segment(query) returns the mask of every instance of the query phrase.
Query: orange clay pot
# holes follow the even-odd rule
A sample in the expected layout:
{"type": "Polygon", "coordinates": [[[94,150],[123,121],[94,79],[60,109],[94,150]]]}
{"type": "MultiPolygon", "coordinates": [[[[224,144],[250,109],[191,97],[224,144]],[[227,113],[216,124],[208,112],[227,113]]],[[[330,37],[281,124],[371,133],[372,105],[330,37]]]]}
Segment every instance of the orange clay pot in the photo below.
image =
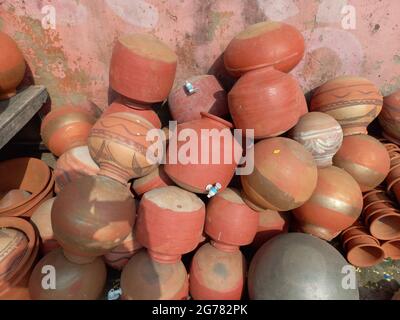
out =
{"type": "Polygon", "coordinates": [[[254,147],[254,171],[249,175],[242,175],[241,178],[243,189],[248,199],[256,205],[263,209],[268,209],[280,211],[288,211],[300,206],[310,198],[317,184],[317,167],[311,153],[306,150],[302,145],[295,141],[287,138],[277,137],[258,142],[254,147]]]}
{"type": "Polygon", "coordinates": [[[399,127],[400,121],[400,89],[388,96],[384,97],[382,110],[378,117],[379,122],[383,130],[382,134],[386,139],[400,145],[400,131],[399,127]]]}
{"type": "Polygon", "coordinates": [[[229,108],[234,124],[237,129],[254,129],[254,138],[259,139],[278,136],[295,126],[299,119],[307,110],[307,104],[303,93],[296,79],[292,76],[274,69],[271,67],[252,71],[246,74],[238,80],[228,95],[229,108]]]}
{"type": "Polygon", "coordinates": [[[224,63],[227,70],[235,76],[239,76],[248,71],[268,66],[273,66],[274,68],[283,72],[290,72],[300,61],[304,54],[305,46],[304,39],[299,30],[292,26],[283,22],[267,21],[254,24],[248,27],[236,36],[229,44],[224,54],[224,63]]]}
{"type": "Polygon", "coordinates": [[[364,238],[356,238],[351,240],[346,244],[347,256],[347,260],[353,265],[359,267],[370,267],[380,263],[384,260],[385,254],[382,248],[372,239],[363,237],[364,238]]]}
{"type": "Polygon", "coordinates": [[[371,234],[375,237],[380,240],[390,240],[400,238],[400,212],[391,211],[383,211],[385,212],[380,212],[373,215],[369,219],[369,229],[371,234]]]}
{"type": "Polygon", "coordinates": [[[13,97],[16,93],[16,89],[23,79],[25,74],[26,66],[23,54],[15,41],[11,37],[4,33],[0,31],[0,47],[2,52],[0,59],[0,100],[4,100],[13,97]]]}
{"type": "Polygon", "coordinates": [[[160,102],[166,99],[174,83],[177,64],[177,55],[161,41],[152,35],[148,34],[131,34],[119,38],[116,43],[113,52],[110,67],[110,84],[112,88],[120,94],[131,99],[145,103],[151,103],[160,102]]]}
{"type": "Polygon", "coordinates": [[[205,217],[205,205],[196,195],[174,186],[165,187],[154,189],[144,194],[140,203],[136,228],[136,236],[138,241],[149,250],[151,258],[161,263],[175,263],[180,260],[181,255],[192,251],[196,248],[202,236],[205,217]]]}
{"type": "Polygon", "coordinates": [[[240,300],[242,296],[244,287],[244,278],[247,268],[245,259],[240,250],[232,252],[227,252],[219,250],[208,243],[198,249],[192,260],[190,271],[190,295],[195,300],[240,300]]]}
{"type": "Polygon", "coordinates": [[[1,198],[0,203],[0,210],[5,210],[10,207],[14,207],[28,199],[31,195],[30,193],[24,190],[18,189],[14,189],[4,193],[1,198]]]}
{"type": "Polygon", "coordinates": [[[141,178],[137,179],[133,181],[132,188],[136,194],[140,196],[145,193],[154,189],[174,185],[172,181],[164,171],[164,166],[160,165],[155,169],[147,175],[141,178]]]}
{"type": "Polygon", "coordinates": [[[144,249],[131,258],[128,263],[124,268],[121,275],[122,300],[186,300],[188,296],[188,277],[186,269],[181,261],[176,261],[175,263],[167,264],[160,263],[152,259],[144,249]]]}
{"type": "Polygon", "coordinates": [[[357,134],[367,134],[367,127],[378,115],[382,108],[383,98],[377,87],[367,79],[359,77],[349,76],[342,76],[329,81],[319,87],[314,93],[311,102],[311,111],[317,111],[324,112],[334,117],[341,125],[345,136],[357,134]]]}
{"type": "Polygon", "coordinates": [[[385,257],[387,258],[391,258],[393,260],[400,260],[400,237],[399,239],[395,239],[384,242],[383,242],[381,246],[385,253],[385,257]]]}
{"type": "Polygon", "coordinates": [[[44,143],[53,154],[59,157],[60,156],[69,149],[87,144],[88,135],[92,127],[96,120],[89,112],[77,107],[62,107],[64,108],[59,108],[52,111],[43,119],[41,126],[41,136],[44,143]]]}
{"type": "Polygon", "coordinates": [[[172,118],[180,123],[201,119],[201,115],[200,112],[206,112],[221,117],[226,116],[229,112],[227,104],[227,96],[225,91],[221,86],[217,79],[212,75],[198,75],[190,78],[173,89],[168,98],[169,108],[172,118]],[[187,80],[194,88],[195,92],[191,93],[184,87],[187,80]]]}
{"type": "Polygon", "coordinates": [[[369,231],[365,228],[354,228],[350,230],[345,230],[347,231],[342,234],[342,243],[343,247],[346,247],[346,244],[351,240],[357,238],[366,238],[373,239],[377,245],[380,245],[379,240],[378,240],[369,234],[369,231]]]}
{"type": "MultiPolygon", "coordinates": [[[[301,228],[304,226],[315,226],[325,230],[329,233],[333,234],[338,233],[350,226],[358,219],[361,213],[363,205],[363,200],[361,191],[356,181],[345,171],[331,165],[330,167],[318,169],[318,182],[314,192],[309,200],[305,202],[302,206],[293,211],[294,215],[298,221],[301,228]]],[[[315,235],[327,240],[322,234],[316,234],[315,235]]]]}
{"type": "Polygon", "coordinates": [[[212,244],[217,248],[221,250],[231,252],[239,249],[239,246],[243,246],[251,243],[256,235],[259,219],[259,213],[250,208],[243,200],[238,190],[227,188],[223,192],[219,193],[210,200],[207,206],[205,226],[205,233],[213,239],[212,244]]]}

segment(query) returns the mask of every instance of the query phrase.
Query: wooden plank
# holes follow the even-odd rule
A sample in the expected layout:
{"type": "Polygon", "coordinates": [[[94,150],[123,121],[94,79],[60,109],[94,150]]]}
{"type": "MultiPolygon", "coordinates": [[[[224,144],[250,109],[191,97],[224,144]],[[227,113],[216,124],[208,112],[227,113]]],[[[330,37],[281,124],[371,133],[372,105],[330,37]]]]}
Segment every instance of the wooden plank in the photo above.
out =
{"type": "Polygon", "coordinates": [[[44,86],[30,86],[17,94],[17,95],[8,100],[0,101],[0,149],[12,139],[33,117],[37,113],[48,98],[48,92],[44,86]]]}

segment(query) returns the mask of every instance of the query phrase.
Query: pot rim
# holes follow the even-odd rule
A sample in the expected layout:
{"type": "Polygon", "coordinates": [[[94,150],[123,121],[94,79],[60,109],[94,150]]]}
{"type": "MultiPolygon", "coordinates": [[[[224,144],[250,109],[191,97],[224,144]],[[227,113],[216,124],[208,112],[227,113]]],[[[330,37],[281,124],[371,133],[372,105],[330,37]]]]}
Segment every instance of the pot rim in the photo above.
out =
{"type": "Polygon", "coordinates": [[[200,114],[202,117],[203,118],[208,118],[221,124],[230,129],[234,128],[233,127],[233,124],[230,122],[215,115],[211,114],[207,112],[202,111],[200,114]]]}

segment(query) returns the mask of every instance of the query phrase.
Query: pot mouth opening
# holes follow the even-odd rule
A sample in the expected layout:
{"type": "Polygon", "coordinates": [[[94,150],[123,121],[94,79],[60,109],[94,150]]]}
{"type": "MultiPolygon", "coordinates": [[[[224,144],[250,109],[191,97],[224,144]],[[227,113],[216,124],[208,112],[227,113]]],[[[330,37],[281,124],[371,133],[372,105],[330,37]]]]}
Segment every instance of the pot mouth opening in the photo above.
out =
{"type": "Polygon", "coordinates": [[[348,261],[357,266],[372,266],[376,264],[380,261],[384,259],[384,252],[380,247],[371,245],[362,245],[357,247],[350,250],[348,254],[348,261]]]}
{"type": "Polygon", "coordinates": [[[400,214],[396,214],[392,215],[384,216],[371,223],[370,229],[371,227],[371,233],[375,234],[380,236],[377,238],[391,239],[395,238],[400,237],[400,214]]]}
{"type": "Polygon", "coordinates": [[[396,239],[396,240],[389,241],[381,246],[385,252],[385,255],[393,259],[399,259],[400,257],[400,239],[396,239]]]}

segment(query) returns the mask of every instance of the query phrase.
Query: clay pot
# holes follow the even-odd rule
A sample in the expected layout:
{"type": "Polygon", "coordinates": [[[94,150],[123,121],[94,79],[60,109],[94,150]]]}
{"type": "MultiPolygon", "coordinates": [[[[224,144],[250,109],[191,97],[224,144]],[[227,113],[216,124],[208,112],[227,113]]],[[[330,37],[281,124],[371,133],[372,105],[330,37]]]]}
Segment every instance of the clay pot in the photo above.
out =
{"type": "Polygon", "coordinates": [[[83,176],[91,176],[95,175],[99,172],[99,168],[96,164],[91,157],[87,146],[80,146],[69,150],[63,154],[61,156],[57,161],[54,173],[56,184],[56,188],[60,191],[66,185],[72,181],[77,179],[83,176]]]}
{"type": "Polygon", "coordinates": [[[87,145],[88,136],[91,129],[96,120],[93,115],[81,108],[75,107],[62,107],[64,108],[59,108],[52,111],[43,119],[41,126],[41,136],[44,143],[53,154],[58,157],[70,149],[78,146],[87,145]]]}
{"type": "Polygon", "coordinates": [[[200,112],[206,112],[221,117],[226,116],[229,112],[227,104],[227,96],[225,91],[216,78],[212,75],[199,75],[188,79],[174,88],[171,92],[168,99],[170,113],[173,119],[179,123],[183,123],[189,121],[201,119],[200,112]],[[188,90],[186,87],[191,85],[192,86],[191,90],[194,90],[194,92],[188,90]]]}
{"type": "Polygon", "coordinates": [[[383,130],[382,135],[388,140],[397,144],[400,144],[400,131],[399,127],[400,117],[400,89],[388,96],[384,97],[382,110],[378,117],[379,122],[383,130]]]}
{"type": "Polygon", "coordinates": [[[263,209],[268,209],[280,211],[288,211],[300,206],[310,198],[314,190],[317,183],[317,168],[312,156],[302,145],[295,141],[287,138],[277,137],[258,142],[254,147],[254,171],[249,175],[242,175],[241,178],[243,189],[248,199],[263,209]]]}
{"type": "Polygon", "coordinates": [[[103,292],[106,282],[107,271],[104,262],[99,257],[89,264],[76,264],[69,261],[64,255],[62,249],[58,249],[51,252],[40,260],[33,271],[29,281],[29,288],[30,294],[33,300],[95,300],[100,298],[103,292]],[[52,270],[55,272],[55,289],[47,289],[43,288],[42,283],[46,283],[51,284],[51,281],[46,281],[45,277],[51,275],[52,270]],[[45,266],[52,266],[54,269],[44,269],[45,266]],[[48,272],[43,273],[43,269],[48,272]]]}
{"type": "Polygon", "coordinates": [[[292,138],[301,144],[310,152],[311,152],[318,167],[324,167],[332,165],[332,158],[339,149],[343,140],[343,132],[339,123],[332,117],[327,114],[319,112],[311,112],[302,116],[296,126],[291,130],[290,135],[292,138]]]}
{"type": "Polygon", "coordinates": [[[228,95],[229,108],[234,124],[237,129],[254,129],[254,137],[257,139],[278,136],[295,126],[299,119],[307,110],[307,104],[303,93],[296,79],[290,75],[274,69],[271,67],[252,71],[247,73],[238,80],[228,95]]]}
{"type": "Polygon", "coordinates": [[[55,238],[63,248],[68,259],[75,263],[83,263],[92,261],[97,257],[105,254],[122,243],[132,230],[135,220],[135,203],[132,195],[127,187],[109,178],[100,176],[86,176],[72,182],[66,186],[53,203],[51,218],[55,238]]]}
{"type": "Polygon", "coordinates": [[[155,128],[160,129],[162,125],[160,119],[157,114],[152,108],[147,105],[142,105],[133,101],[124,98],[120,98],[115,101],[103,112],[102,117],[106,116],[113,113],[126,112],[130,113],[135,114],[142,117],[151,123],[155,128]]]}
{"type": "Polygon", "coordinates": [[[128,263],[124,268],[121,275],[122,300],[186,300],[188,296],[188,276],[185,267],[181,261],[176,261],[175,263],[167,264],[160,263],[152,259],[144,249],[131,258],[128,263]]]}
{"type": "Polygon", "coordinates": [[[115,45],[112,56],[110,67],[110,84],[112,88],[120,94],[134,100],[146,103],[151,103],[160,102],[166,99],[174,83],[177,64],[177,55],[161,41],[152,35],[148,34],[132,34],[120,37],[115,45]]]}
{"type": "Polygon", "coordinates": [[[164,166],[160,165],[155,169],[147,175],[141,178],[137,179],[133,181],[132,188],[136,194],[140,196],[145,193],[154,189],[174,185],[172,181],[164,171],[164,166]]]}
{"type": "Polygon", "coordinates": [[[119,246],[116,247],[109,252],[104,255],[104,259],[107,265],[115,269],[120,270],[127,264],[131,257],[144,247],[137,241],[135,233],[132,231],[119,246]]]}
{"type": "MultiPolygon", "coordinates": [[[[330,167],[318,169],[318,182],[314,192],[309,200],[300,207],[293,211],[294,215],[301,226],[315,226],[327,230],[327,232],[336,235],[354,223],[359,217],[361,213],[363,205],[363,200],[361,191],[356,181],[345,171],[331,165],[330,167]]],[[[313,234],[326,240],[332,240],[320,234],[313,234]]]]}
{"type": "Polygon", "coordinates": [[[178,125],[176,131],[171,136],[167,153],[167,163],[164,167],[166,173],[177,185],[189,191],[197,193],[208,193],[207,186],[219,183],[221,186],[220,192],[224,190],[232,179],[236,168],[242,156],[242,149],[239,143],[235,139],[230,130],[233,126],[228,122],[211,114],[201,113],[202,119],[188,122],[178,125]],[[187,158],[188,153],[185,151],[190,149],[190,158],[187,158]],[[185,137],[189,137],[189,141],[185,141],[185,137]]]}
{"type": "Polygon", "coordinates": [[[380,240],[390,240],[400,238],[400,212],[389,211],[380,212],[375,214],[369,218],[369,229],[371,234],[375,237],[380,240]]]}
{"type": "Polygon", "coordinates": [[[400,260],[400,237],[399,239],[395,239],[387,241],[382,243],[381,248],[384,250],[385,254],[385,258],[390,258],[393,260],[400,260]]]}
{"type": "Polygon", "coordinates": [[[334,165],[343,169],[349,173],[359,184],[362,192],[365,192],[373,189],[383,182],[389,172],[390,166],[390,160],[388,152],[382,144],[376,139],[368,135],[360,134],[345,137],[341,147],[334,157],[333,160],[334,165]]]}
{"type": "Polygon", "coordinates": [[[106,176],[125,184],[130,179],[144,176],[151,172],[156,167],[156,163],[150,163],[147,158],[147,150],[154,143],[150,141],[146,141],[146,137],[150,129],[155,129],[153,125],[143,118],[135,114],[125,112],[121,113],[113,113],[100,118],[93,127],[88,138],[88,143],[90,154],[95,162],[99,165],[100,169],[98,174],[106,176]]]}
{"type": "Polygon", "coordinates": [[[367,134],[367,127],[378,115],[382,108],[383,98],[378,89],[374,84],[367,79],[353,76],[342,76],[329,81],[317,88],[313,95],[311,102],[311,111],[319,111],[327,113],[336,119],[342,127],[344,136],[359,134],[367,134]]]}
{"type": "Polygon", "coordinates": [[[224,53],[224,63],[227,70],[235,76],[239,76],[251,70],[257,69],[268,66],[273,66],[274,68],[283,72],[289,72],[298,64],[304,55],[305,45],[303,36],[298,29],[286,23],[273,21],[266,21],[251,25],[237,35],[230,43],[224,53]]]}
{"type": "Polygon", "coordinates": [[[26,66],[23,54],[15,41],[11,37],[4,33],[0,31],[0,46],[2,49],[2,53],[0,59],[0,100],[4,100],[13,97],[16,93],[16,89],[23,79],[26,70],[26,66]]]}
{"type": "Polygon", "coordinates": [[[354,228],[350,230],[345,230],[347,231],[342,234],[342,244],[345,249],[347,244],[347,243],[353,239],[360,238],[360,240],[363,239],[372,239],[377,245],[381,245],[380,244],[379,240],[378,240],[369,234],[369,231],[365,228],[354,228]]]}
{"type": "Polygon", "coordinates": [[[51,212],[54,201],[57,198],[52,198],[42,203],[37,209],[36,209],[31,218],[31,222],[37,229],[41,243],[40,242],[41,247],[41,251],[44,256],[51,251],[60,247],[57,241],[54,236],[51,221],[51,212]]]}
{"type": "Polygon", "coordinates": [[[243,246],[251,243],[256,235],[259,219],[259,213],[248,207],[241,197],[239,192],[235,189],[226,188],[223,192],[219,193],[210,200],[207,206],[205,225],[205,233],[213,239],[212,244],[217,248],[224,251],[230,252],[239,250],[239,246],[243,246]]]}
{"type": "Polygon", "coordinates": [[[202,235],[205,218],[205,206],[201,199],[194,194],[174,186],[165,187],[154,189],[144,194],[140,203],[136,228],[136,236],[138,241],[149,250],[151,258],[161,263],[174,263],[180,260],[181,255],[192,251],[197,247],[202,235]]]}
{"type": "Polygon", "coordinates": [[[363,237],[364,238],[356,238],[352,239],[346,244],[347,256],[347,260],[353,265],[359,267],[370,267],[378,264],[384,260],[385,254],[382,248],[372,239],[367,238],[363,237]]]}
{"type": "Polygon", "coordinates": [[[245,259],[239,249],[233,252],[222,251],[207,243],[198,249],[191,262],[190,275],[190,295],[195,300],[240,300],[242,296],[244,287],[244,278],[247,268],[245,259]]]}
{"type": "Polygon", "coordinates": [[[22,202],[25,202],[31,195],[30,193],[24,190],[16,189],[14,189],[4,193],[0,201],[0,209],[3,210],[7,210],[7,208],[11,207],[15,207],[22,202]]]}

